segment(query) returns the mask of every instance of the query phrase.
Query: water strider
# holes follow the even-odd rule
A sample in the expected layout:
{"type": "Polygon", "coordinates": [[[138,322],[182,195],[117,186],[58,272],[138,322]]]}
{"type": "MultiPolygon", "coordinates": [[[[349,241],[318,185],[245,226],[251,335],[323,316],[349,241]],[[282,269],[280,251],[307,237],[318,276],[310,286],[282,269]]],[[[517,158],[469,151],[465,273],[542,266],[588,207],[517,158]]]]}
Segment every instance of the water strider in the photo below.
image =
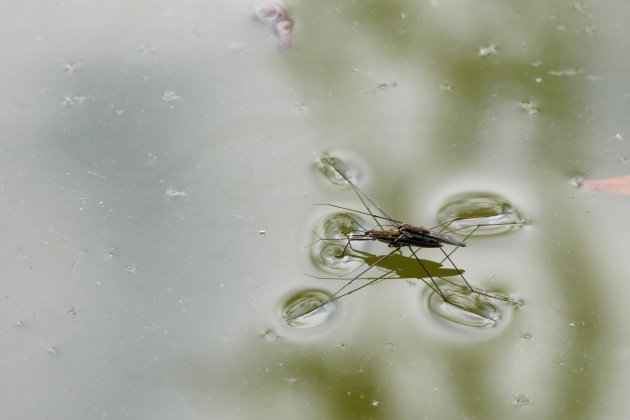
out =
{"type": "MultiPolygon", "coordinates": [[[[467,246],[465,242],[479,227],[492,226],[496,224],[467,224],[462,229],[468,232],[463,240],[456,239],[445,230],[453,223],[467,218],[455,218],[446,221],[431,229],[416,225],[401,222],[392,218],[371,199],[340,170],[335,166],[336,160],[330,157],[322,157],[321,161],[329,167],[351,187],[364,206],[365,212],[331,204],[325,205],[371,217],[376,226],[366,230],[355,217],[349,216],[356,227],[352,231],[343,233],[346,239],[332,238],[320,238],[315,242],[337,242],[342,239],[346,242],[341,253],[335,257],[342,258],[348,255],[363,260],[366,267],[353,277],[340,276],[333,278],[349,280],[326,300],[297,314],[288,314],[286,320],[291,321],[313,312],[325,305],[384,279],[412,277],[421,280],[437,294],[447,304],[469,313],[472,310],[458,303],[441,289],[436,280],[438,278],[454,285],[454,283],[443,278],[445,274],[435,271],[447,260],[454,269],[449,275],[458,275],[465,285],[464,290],[469,293],[518,305],[520,303],[505,297],[489,294],[472,287],[451,259],[451,255],[456,249],[467,246]],[[387,254],[378,256],[364,253],[353,248],[351,243],[360,241],[376,241],[386,244],[393,249],[387,254]],[[439,263],[422,260],[416,254],[423,248],[438,248],[444,255],[444,259],[439,263]],[[401,276],[402,269],[395,261],[405,261],[414,260],[416,272],[412,274],[406,269],[405,276],[401,276]],[[362,277],[375,266],[384,270],[384,274],[374,277],[362,277]],[[356,280],[368,280],[368,282],[344,293],[356,280]],[[455,248],[448,253],[443,249],[443,245],[450,245],[455,248]],[[402,249],[409,250],[411,257],[404,256],[402,249]],[[355,254],[349,254],[348,249],[352,250],[355,254]]],[[[482,313],[474,313],[491,321],[497,320],[482,313]]],[[[523,225],[522,221],[515,224],[523,225]]],[[[327,278],[310,276],[321,279],[327,278]]]]}

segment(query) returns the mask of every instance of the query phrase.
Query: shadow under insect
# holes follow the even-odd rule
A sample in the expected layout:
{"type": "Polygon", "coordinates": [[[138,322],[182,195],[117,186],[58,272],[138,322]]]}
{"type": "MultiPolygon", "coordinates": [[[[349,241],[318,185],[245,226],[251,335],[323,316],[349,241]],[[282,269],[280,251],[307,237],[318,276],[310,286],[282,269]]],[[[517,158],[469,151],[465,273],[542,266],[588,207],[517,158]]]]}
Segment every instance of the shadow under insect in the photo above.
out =
{"type": "Polygon", "coordinates": [[[352,248],[352,252],[346,252],[345,255],[354,259],[363,261],[363,264],[343,276],[327,277],[309,276],[319,279],[352,280],[369,280],[370,282],[346,293],[349,294],[359,289],[383,280],[408,279],[417,279],[425,281],[424,279],[440,279],[452,283],[454,283],[444,278],[461,275],[464,271],[459,269],[443,267],[443,263],[424,259],[420,259],[415,256],[408,256],[404,255],[399,251],[392,253],[381,255],[377,255],[352,248]],[[354,273],[358,273],[353,276],[350,275],[354,273]]]}

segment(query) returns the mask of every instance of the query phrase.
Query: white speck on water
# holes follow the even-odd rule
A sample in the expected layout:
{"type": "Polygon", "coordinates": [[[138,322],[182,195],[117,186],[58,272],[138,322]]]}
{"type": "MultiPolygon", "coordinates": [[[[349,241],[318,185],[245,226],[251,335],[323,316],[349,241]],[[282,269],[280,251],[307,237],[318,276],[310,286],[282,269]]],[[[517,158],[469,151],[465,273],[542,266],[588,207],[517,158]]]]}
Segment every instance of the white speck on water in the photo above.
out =
{"type": "Polygon", "coordinates": [[[615,136],[615,138],[619,140],[623,140],[623,138],[624,138],[622,134],[618,133],[616,133],[615,136]]]}
{"type": "Polygon", "coordinates": [[[170,197],[185,197],[189,195],[188,191],[182,190],[169,189],[166,191],[166,195],[170,197]]]}
{"type": "Polygon", "coordinates": [[[265,236],[267,234],[266,230],[260,229],[262,230],[258,230],[257,234],[260,236],[265,236]]]}
{"type": "Polygon", "coordinates": [[[289,377],[284,379],[291,385],[293,385],[298,382],[298,379],[294,377],[289,377]]]}
{"type": "Polygon", "coordinates": [[[71,106],[80,105],[84,103],[86,98],[83,96],[74,95],[70,94],[68,94],[63,97],[62,101],[62,105],[67,106],[71,106]]]}
{"type": "Polygon", "coordinates": [[[527,331],[521,331],[520,333],[520,337],[523,339],[530,339],[534,336],[533,335],[531,332],[527,331]]]}
{"type": "Polygon", "coordinates": [[[168,103],[180,100],[182,98],[173,91],[165,91],[162,96],[162,99],[166,102],[168,103]]]}
{"type": "Polygon", "coordinates": [[[153,54],[157,52],[157,47],[154,45],[142,45],[141,47],[140,45],[139,52],[142,54],[153,54]]]}
{"type": "Polygon", "coordinates": [[[89,175],[103,179],[107,179],[107,176],[100,174],[94,171],[88,170],[87,173],[89,175]]]}
{"type": "Polygon", "coordinates": [[[272,342],[276,340],[280,337],[275,330],[269,327],[268,327],[261,333],[261,337],[265,338],[268,341],[272,342]]]}
{"type": "Polygon", "coordinates": [[[72,74],[83,64],[79,62],[75,63],[68,63],[64,64],[63,69],[65,73],[70,74],[72,74]]]}
{"type": "Polygon", "coordinates": [[[562,77],[568,77],[577,75],[583,72],[581,70],[570,68],[568,69],[550,71],[549,74],[553,76],[562,77]]]}
{"type": "Polygon", "coordinates": [[[307,112],[308,114],[308,109],[307,105],[303,102],[299,102],[299,103],[294,104],[292,108],[298,115],[305,115],[307,112]]]}
{"type": "Polygon", "coordinates": [[[530,114],[537,114],[539,111],[535,104],[533,102],[526,100],[519,102],[519,107],[523,110],[530,114]]]}
{"type": "Polygon", "coordinates": [[[591,25],[584,28],[584,32],[587,34],[592,34],[597,32],[598,30],[597,26],[593,25],[591,25]]]}
{"type": "Polygon", "coordinates": [[[137,267],[135,265],[131,265],[126,268],[126,270],[128,273],[135,274],[137,271],[137,267]]]}
{"type": "Polygon", "coordinates": [[[451,84],[447,83],[442,83],[440,86],[440,90],[448,92],[453,91],[453,87],[451,84]]]}
{"type": "Polygon", "coordinates": [[[484,57],[492,55],[495,55],[497,52],[497,48],[495,44],[490,44],[489,46],[483,47],[480,48],[478,54],[480,57],[484,57]]]}
{"type": "Polygon", "coordinates": [[[375,407],[378,407],[380,405],[380,401],[378,400],[372,400],[371,405],[375,407]]]}

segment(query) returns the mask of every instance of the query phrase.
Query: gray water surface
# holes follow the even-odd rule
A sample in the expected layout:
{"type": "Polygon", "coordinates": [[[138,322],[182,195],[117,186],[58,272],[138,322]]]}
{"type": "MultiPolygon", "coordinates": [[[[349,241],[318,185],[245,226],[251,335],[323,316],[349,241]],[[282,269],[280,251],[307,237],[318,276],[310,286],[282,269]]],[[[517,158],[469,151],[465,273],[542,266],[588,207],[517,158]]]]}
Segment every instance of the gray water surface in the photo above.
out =
{"type": "MultiPolygon", "coordinates": [[[[1,6],[4,93],[0,121],[1,277],[3,286],[0,403],[6,419],[250,419],[254,418],[479,419],[628,418],[630,335],[627,327],[630,271],[626,263],[629,198],[575,187],[575,177],[606,178],[630,173],[630,92],[626,3],[406,1],[291,1],[285,6],[295,24],[292,47],[280,53],[270,24],[256,20],[249,2],[215,1],[6,3],[1,6]],[[505,235],[472,238],[452,258],[475,286],[523,300],[520,308],[497,304],[502,315],[494,328],[465,328],[434,317],[430,311],[431,291],[414,278],[381,282],[334,302],[334,313],[305,329],[289,325],[281,314],[291,296],[312,290],[332,294],[342,283],[311,278],[328,273],[313,260],[313,234],[334,211],[317,202],[361,208],[351,189],[331,183],[316,166],[325,152],[345,158],[356,173],[356,183],[394,218],[427,226],[437,225],[439,209],[457,194],[482,193],[504,197],[529,224],[505,235]]],[[[388,252],[383,245],[369,244],[372,253],[388,252]]]]}

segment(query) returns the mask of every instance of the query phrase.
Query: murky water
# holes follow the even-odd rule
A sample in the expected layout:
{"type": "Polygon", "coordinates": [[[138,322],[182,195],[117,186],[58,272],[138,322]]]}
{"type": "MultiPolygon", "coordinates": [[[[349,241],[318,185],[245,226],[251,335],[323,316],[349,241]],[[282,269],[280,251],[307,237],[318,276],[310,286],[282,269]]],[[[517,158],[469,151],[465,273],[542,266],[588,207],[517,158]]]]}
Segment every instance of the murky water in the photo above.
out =
{"type": "Polygon", "coordinates": [[[292,2],[262,22],[249,2],[120,2],[3,5],[5,98],[1,115],[0,170],[3,292],[1,366],[0,402],[10,418],[208,419],[291,418],[563,419],[626,418],[630,365],[630,334],[627,327],[630,271],[626,265],[629,197],[575,187],[575,177],[607,178],[630,173],[629,94],[626,18],[630,10],[624,2],[582,3],[545,2],[347,1],[292,2]],[[334,279],[390,251],[385,244],[366,243],[339,260],[340,244],[317,242],[317,235],[333,236],[371,220],[325,204],[361,209],[357,196],[333,173],[323,173],[318,158],[327,153],[343,158],[348,176],[394,219],[430,227],[468,210],[485,220],[526,220],[528,225],[504,231],[481,229],[453,254],[454,268],[429,249],[418,256],[440,277],[440,287],[470,311],[445,305],[403,255],[380,261],[379,272],[393,275],[288,323],[285,319],[325,301],[347,281],[334,279]],[[477,289],[519,301],[519,306],[464,292],[459,272],[477,289]]]}

